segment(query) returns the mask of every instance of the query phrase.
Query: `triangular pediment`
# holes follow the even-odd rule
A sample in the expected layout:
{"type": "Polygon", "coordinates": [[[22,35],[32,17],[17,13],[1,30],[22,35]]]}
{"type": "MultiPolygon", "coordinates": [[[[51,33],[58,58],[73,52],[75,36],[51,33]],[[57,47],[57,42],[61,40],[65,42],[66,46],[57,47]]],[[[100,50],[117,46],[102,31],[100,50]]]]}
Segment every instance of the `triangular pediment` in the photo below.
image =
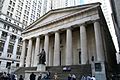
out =
{"type": "Polygon", "coordinates": [[[25,31],[30,31],[28,30],[34,29],[40,27],[45,24],[56,21],[60,19],[63,19],[70,15],[77,13],[88,8],[95,6],[100,5],[100,3],[91,3],[93,4],[88,4],[75,6],[63,8],[51,10],[42,16],[37,20],[33,23],[31,24],[27,27],[26,27],[25,31]]]}

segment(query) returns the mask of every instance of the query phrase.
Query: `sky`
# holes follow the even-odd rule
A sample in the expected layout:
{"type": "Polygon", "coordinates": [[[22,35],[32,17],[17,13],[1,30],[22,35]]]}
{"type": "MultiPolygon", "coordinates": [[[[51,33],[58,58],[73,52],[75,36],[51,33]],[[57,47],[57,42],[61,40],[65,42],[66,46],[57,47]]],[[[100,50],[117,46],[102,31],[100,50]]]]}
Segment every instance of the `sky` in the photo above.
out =
{"type": "Polygon", "coordinates": [[[84,0],[80,0],[81,4],[84,4],[84,0]]]}

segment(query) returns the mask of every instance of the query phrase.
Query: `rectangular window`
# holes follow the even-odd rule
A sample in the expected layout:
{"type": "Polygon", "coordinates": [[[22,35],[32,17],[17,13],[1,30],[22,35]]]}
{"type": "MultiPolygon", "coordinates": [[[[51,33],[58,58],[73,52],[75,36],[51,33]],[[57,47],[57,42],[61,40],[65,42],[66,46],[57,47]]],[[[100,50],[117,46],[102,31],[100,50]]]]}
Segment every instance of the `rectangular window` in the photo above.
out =
{"type": "Polygon", "coordinates": [[[7,37],[7,32],[2,31],[4,32],[2,32],[2,37],[7,37]]]}
{"type": "Polygon", "coordinates": [[[7,30],[9,30],[10,26],[7,26],[7,30]]]}
{"type": "Polygon", "coordinates": [[[13,13],[14,9],[14,8],[12,8],[11,10],[13,13]]]}
{"type": "Polygon", "coordinates": [[[8,19],[9,18],[4,19],[7,21],[8,19]]]}
{"type": "Polygon", "coordinates": [[[11,19],[9,19],[9,22],[11,22],[11,19]]]}
{"type": "Polygon", "coordinates": [[[7,62],[6,67],[7,68],[11,66],[11,62],[7,62]]]}
{"type": "MultiPolygon", "coordinates": [[[[10,53],[14,52],[13,51],[14,44],[10,43],[8,47],[8,52],[10,53]]],[[[10,37],[13,38],[13,36],[10,37]]],[[[11,39],[12,41],[14,40],[12,39],[11,39]]],[[[8,57],[9,57],[9,56],[8,55],[8,57]]]]}
{"type": "Polygon", "coordinates": [[[16,67],[19,67],[19,63],[16,63],[16,67]]]}
{"type": "Polygon", "coordinates": [[[3,28],[6,29],[6,26],[5,23],[3,28]]]}
{"type": "Polygon", "coordinates": [[[13,8],[15,5],[15,3],[13,3],[13,8]]]}
{"type": "Polygon", "coordinates": [[[7,10],[7,15],[9,15],[10,14],[7,10]]]}
{"type": "Polygon", "coordinates": [[[11,8],[11,6],[8,6],[8,10],[12,9],[11,8]]]}
{"type": "Polygon", "coordinates": [[[12,15],[14,14],[10,13],[10,17],[12,17],[12,15]]]}
{"type": "Polygon", "coordinates": [[[12,4],[12,1],[10,0],[10,3],[8,4],[12,4]]]}
{"type": "Polygon", "coordinates": [[[0,64],[1,66],[1,62],[0,60],[0,64]]]}
{"type": "Polygon", "coordinates": [[[0,40],[0,51],[3,51],[5,41],[0,40]]]}

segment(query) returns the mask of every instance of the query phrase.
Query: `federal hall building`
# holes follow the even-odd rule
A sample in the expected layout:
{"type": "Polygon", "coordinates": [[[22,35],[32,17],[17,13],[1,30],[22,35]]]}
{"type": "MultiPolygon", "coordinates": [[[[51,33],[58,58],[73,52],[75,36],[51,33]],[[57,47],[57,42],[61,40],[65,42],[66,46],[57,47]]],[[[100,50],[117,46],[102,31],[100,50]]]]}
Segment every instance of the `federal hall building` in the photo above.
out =
{"type": "MultiPolygon", "coordinates": [[[[76,68],[79,66],[84,66],[82,71],[81,72],[85,73],[84,69],[89,63],[91,66],[91,74],[93,74],[96,76],[97,80],[109,80],[106,78],[109,78],[110,74],[115,66],[116,62],[116,58],[115,55],[116,51],[112,41],[111,35],[110,34],[104,17],[100,6],[102,4],[98,3],[91,3],[93,4],[88,4],[63,8],[51,10],[45,14],[33,23],[28,26],[22,33],[23,39],[22,54],[21,52],[20,66],[23,67],[37,67],[39,59],[38,55],[41,51],[43,49],[45,50],[46,56],[46,67],[52,68],[53,67],[60,67],[67,66],[71,67],[71,72],[72,70],[72,66],[77,66],[76,68]]],[[[80,69],[77,71],[80,72],[80,69]]]]}

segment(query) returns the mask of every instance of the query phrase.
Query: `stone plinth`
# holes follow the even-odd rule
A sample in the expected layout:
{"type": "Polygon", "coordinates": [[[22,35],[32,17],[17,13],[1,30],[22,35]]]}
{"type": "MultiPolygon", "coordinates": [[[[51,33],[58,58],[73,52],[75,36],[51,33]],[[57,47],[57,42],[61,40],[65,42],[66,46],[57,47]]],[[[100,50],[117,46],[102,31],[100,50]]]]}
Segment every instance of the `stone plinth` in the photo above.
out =
{"type": "Polygon", "coordinates": [[[98,61],[94,63],[94,69],[95,73],[94,74],[97,80],[107,80],[106,77],[105,67],[105,63],[101,61],[102,62],[98,61]]]}
{"type": "Polygon", "coordinates": [[[37,71],[42,71],[42,72],[46,71],[46,68],[44,64],[38,64],[37,67],[37,71]]]}
{"type": "Polygon", "coordinates": [[[41,74],[43,76],[40,78],[44,78],[42,77],[46,76],[47,72],[45,71],[34,71],[30,70],[32,71],[28,70],[30,71],[25,71],[25,76],[24,80],[29,80],[31,73],[34,73],[36,76],[35,80],[37,80],[39,75],[41,74]]]}

